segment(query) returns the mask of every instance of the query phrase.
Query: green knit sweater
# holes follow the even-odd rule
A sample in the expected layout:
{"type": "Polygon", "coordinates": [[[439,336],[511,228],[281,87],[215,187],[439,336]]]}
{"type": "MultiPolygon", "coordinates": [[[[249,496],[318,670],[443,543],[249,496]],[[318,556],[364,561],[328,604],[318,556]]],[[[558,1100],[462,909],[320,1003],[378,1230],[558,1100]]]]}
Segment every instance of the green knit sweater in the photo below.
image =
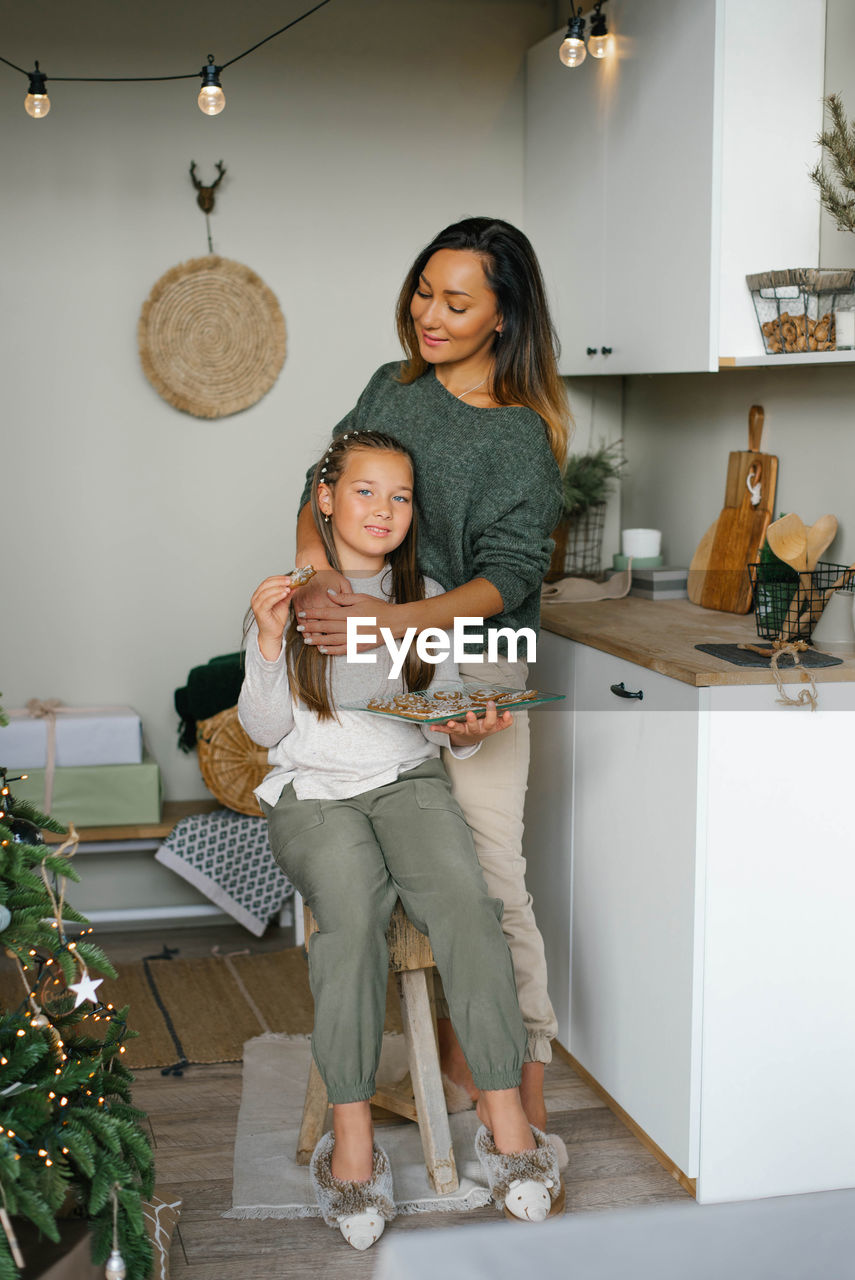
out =
{"type": "MultiPolygon", "coordinates": [[[[356,430],[376,430],[395,436],[409,451],[415,463],[415,494],[419,512],[419,562],[421,570],[449,590],[480,576],[490,581],[502,595],[503,610],[489,621],[489,626],[529,627],[538,632],[540,608],[540,587],[552,553],[551,531],[558,522],[562,508],[561,474],[550,448],[544,424],[536,412],[524,407],[479,408],[460,400],[446,390],[431,370],[408,386],[397,381],[400,363],[384,365],[375,373],[354,407],[334,429],[333,436],[356,430]]],[[[300,502],[309,501],[311,470],[300,502]]]]}

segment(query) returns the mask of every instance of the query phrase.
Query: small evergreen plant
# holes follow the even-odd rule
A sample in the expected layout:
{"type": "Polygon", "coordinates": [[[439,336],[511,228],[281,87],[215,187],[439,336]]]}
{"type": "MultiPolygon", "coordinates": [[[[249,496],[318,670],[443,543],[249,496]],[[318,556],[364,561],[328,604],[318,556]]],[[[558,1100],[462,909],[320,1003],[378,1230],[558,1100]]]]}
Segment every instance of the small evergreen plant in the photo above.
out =
{"type": "Polygon", "coordinates": [[[603,444],[587,454],[571,454],[563,472],[564,518],[580,514],[590,507],[606,501],[613,481],[620,477],[626,462],[621,440],[608,445],[603,444]]]}
{"type": "Polygon", "coordinates": [[[143,1218],[142,1200],[152,1195],[154,1175],[152,1148],[140,1124],[145,1115],[130,1103],[131,1072],[121,1063],[128,1031],[127,1010],[100,1003],[89,970],[114,978],[115,970],[102,950],[91,940],[87,920],[65,901],[66,882],[80,880],[70,861],[76,835],[58,849],[44,843],[42,830],[65,835],[65,827],[27,803],[15,799],[7,782],[7,769],[0,768],[0,939],[12,966],[21,1001],[6,1000],[0,1010],[0,1194],[4,1230],[0,1232],[0,1280],[19,1280],[14,1244],[14,1216],[29,1219],[48,1239],[60,1240],[57,1220],[69,1207],[91,1223],[93,1261],[103,1263],[110,1255],[111,1274],[126,1274],[129,1280],[145,1280],[152,1267],[152,1253],[143,1218]]]}
{"type": "Polygon", "coordinates": [[[817,140],[822,146],[830,160],[832,173],[826,172],[822,161],[818,162],[809,174],[819,190],[821,203],[841,231],[855,231],[855,126],[847,120],[841,97],[833,92],[824,99],[831,121],[831,128],[823,131],[817,140]]]}

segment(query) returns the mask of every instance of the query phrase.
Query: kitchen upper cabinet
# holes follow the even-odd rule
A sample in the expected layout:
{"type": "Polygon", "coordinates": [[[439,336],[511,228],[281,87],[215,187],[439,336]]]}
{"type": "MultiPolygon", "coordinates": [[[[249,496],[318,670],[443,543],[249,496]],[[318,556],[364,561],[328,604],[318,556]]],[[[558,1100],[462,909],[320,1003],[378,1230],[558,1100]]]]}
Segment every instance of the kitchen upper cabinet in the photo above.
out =
{"type": "Polygon", "coordinates": [[[745,275],[751,271],[818,264],[820,206],[807,172],[820,155],[815,141],[823,122],[825,0],[608,0],[608,22],[615,35],[615,54],[599,63],[591,57],[571,71],[557,59],[561,30],[529,50],[527,65],[525,225],[543,267],[562,346],[560,369],[565,376],[717,370],[721,357],[763,356],[763,348],[745,275]]]}

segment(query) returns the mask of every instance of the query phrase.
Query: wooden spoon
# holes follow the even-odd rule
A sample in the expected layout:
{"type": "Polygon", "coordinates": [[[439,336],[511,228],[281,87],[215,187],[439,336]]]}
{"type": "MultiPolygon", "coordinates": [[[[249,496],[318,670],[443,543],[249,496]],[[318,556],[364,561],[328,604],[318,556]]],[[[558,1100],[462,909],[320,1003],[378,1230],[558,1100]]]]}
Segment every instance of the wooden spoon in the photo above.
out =
{"type": "Polygon", "coordinates": [[[774,555],[800,573],[806,570],[808,552],[807,529],[800,517],[792,512],[769,524],[766,535],[768,544],[774,555]]]}
{"type": "Polygon", "coordinates": [[[807,571],[812,572],[821,557],[836,536],[838,528],[838,520],[833,514],[827,514],[820,517],[807,531],[807,571]]]}
{"type": "Polygon", "coordinates": [[[838,525],[837,519],[834,515],[828,514],[821,517],[805,531],[806,544],[804,569],[799,575],[799,585],[790,603],[781,634],[786,640],[801,630],[800,615],[804,618],[806,613],[812,616],[813,594],[813,572],[820,557],[836,536],[838,525]]]}

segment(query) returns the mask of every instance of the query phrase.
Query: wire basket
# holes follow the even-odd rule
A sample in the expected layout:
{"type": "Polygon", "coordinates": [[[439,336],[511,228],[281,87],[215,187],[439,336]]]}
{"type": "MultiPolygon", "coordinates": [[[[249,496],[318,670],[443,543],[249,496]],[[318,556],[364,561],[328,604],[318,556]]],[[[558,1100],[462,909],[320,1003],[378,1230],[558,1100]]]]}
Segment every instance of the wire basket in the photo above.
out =
{"type": "Polygon", "coordinates": [[[855,342],[855,271],[848,269],[794,269],[770,271],[747,275],[746,280],[751,292],[766,354],[780,354],[853,348],[855,342]]]}
{"type": "Polygon", "coordinates": [[[827,602],[827,594],[833,589],[855,592],[855,572],[844,565],[820,562],[811,574],[800,574],[780,564],[752,563],[748,565],[751,582],[757,634],[760,638],[793,640],[798,639],[809,640],[827,602]]]}
{"type": "Polygon", "coordinates": [[[602,548],[606,508],[606,503],[598,503],[590,506],[583,511],[564,517],[552,534],[555,546],[545,581],[550,582],[568,576],[598,578],[602,571],[602,548]]]}

